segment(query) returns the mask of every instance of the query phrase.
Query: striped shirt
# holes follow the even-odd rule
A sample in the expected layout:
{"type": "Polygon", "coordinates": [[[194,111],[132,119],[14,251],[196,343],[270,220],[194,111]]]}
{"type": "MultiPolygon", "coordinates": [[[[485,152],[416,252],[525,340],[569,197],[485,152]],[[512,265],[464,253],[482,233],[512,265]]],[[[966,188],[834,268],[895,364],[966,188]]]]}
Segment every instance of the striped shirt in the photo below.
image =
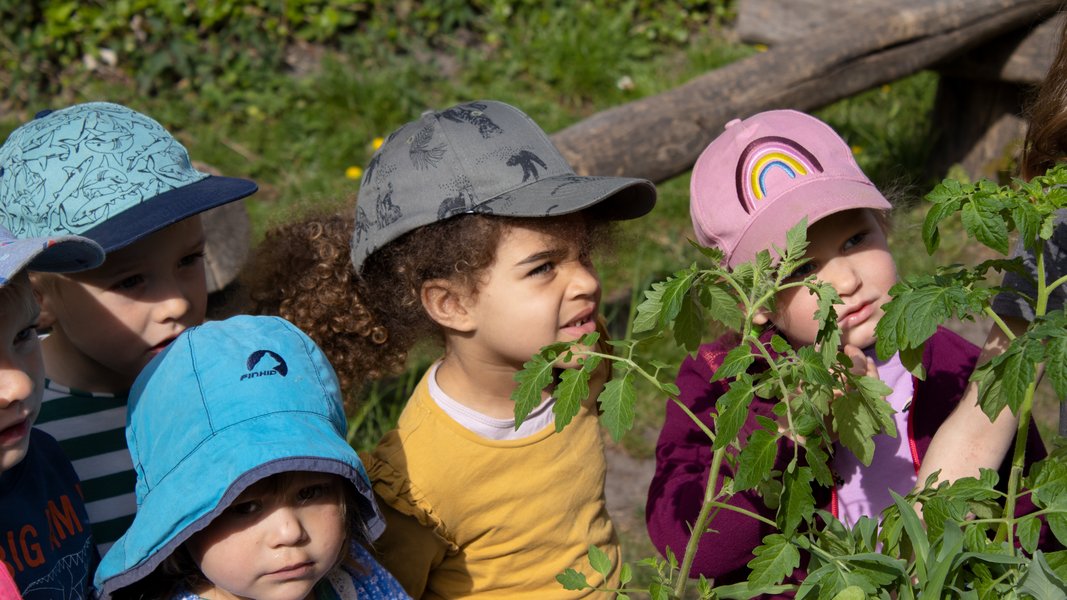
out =
{"type": "Polygon", "coordinates": [[[101,556],[126,530],[132,521],[136,510],[135,489],[136,477],[125,436],[127,398],[123,396],[96,394],[70,389],[46,379],[41,411],[35,426],[54,436],[72,463],[81,483],[87,512],[92,525],[92,532],[101,556]]]}

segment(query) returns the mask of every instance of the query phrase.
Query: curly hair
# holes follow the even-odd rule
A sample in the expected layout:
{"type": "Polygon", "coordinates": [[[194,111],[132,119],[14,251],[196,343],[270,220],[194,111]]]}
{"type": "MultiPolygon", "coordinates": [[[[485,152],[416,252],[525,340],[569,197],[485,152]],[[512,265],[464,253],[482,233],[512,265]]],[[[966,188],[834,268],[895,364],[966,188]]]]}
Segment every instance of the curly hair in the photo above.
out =
{"type": "Polygon", "coordinates": [[[483,272],[492,265],[499,240],[511,227],[522,226],[583,242],[583,252],[589,252],[594,241],[602,240],[603,223],[589,218],[567,219],[554,217],[516,218],[477,214],[461,215],[411,231],[376,251],[364,263],[362,275],[355,274],[349,255],[354,223],[351,210],[341,214],[313,215],[297,222],[280,225],[267,233],[243,278],[251,303],[251,313],[280,315],[307,333],[322,349],[335,368],[343,389],[355,390],[365,382],[401,372],[414,345],[422,340],[442,341],[442,330],[423,309],[421,298],[422,283],[435,279],[449,279],[475,296],[483,272]]]}
{"type": "Polygon", "coordinates": [[[1023,177],[1028,180],[1035,176],[1040,175],[1059,162],[1067,158],[1067,21],[1065,21],[1056,55],[1043,82],[1029,107],[1028,116],[1029,125],[1025,139],[1020,170],[1023,177]]]}

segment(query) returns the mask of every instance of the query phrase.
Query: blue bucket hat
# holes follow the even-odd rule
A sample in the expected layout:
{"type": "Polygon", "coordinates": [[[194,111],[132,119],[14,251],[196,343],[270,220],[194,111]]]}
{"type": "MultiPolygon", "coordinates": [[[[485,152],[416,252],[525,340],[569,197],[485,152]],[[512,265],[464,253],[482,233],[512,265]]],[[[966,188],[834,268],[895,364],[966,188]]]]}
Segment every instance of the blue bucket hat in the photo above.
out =
{"type": "Polygon", "coordinates": [[[337,379],[329,362],[314,342],[292,324],[277,317],[237,316],[224,321],[210,322],[186,331],[140,373],[130,394],[126,438],[137,474],[136,495],[138,509],[131,527],[107,552],[95,575],[95,585],[103,598],[148,576],[185,541],[211,523],[249,486],[271,475],[297,470],[335,474],[348,478],[357,492],[358,511],[372,539],[376,539],[386,525],[377,507],[365,469],[345,438],[346,426],[337,379]]]}
{"type": "Polygon", "coordinates": [[[0,225],[0,287],[5,285],[24,268],[35,271],[56,272],[71,272],[89,269],[100,265],[104,259],[104,253],[98,244],[80,236],[67,236],[21,239],[17,238],[5,228],[0,225]]]}
{"type": "Polygon", "coordinates": [[[257,191],[257,185],[249,180],[209,175],[193,168],[186,149],[155,120],[121,105],[93,101],[54,111],[43,111],[33,120],[14,130],[0,149],[0,223],[20,237],[39,237],[77,233],[98,242],[107,253],[117,250],[165,227],[206,210],[247,196],[257,191]]]}

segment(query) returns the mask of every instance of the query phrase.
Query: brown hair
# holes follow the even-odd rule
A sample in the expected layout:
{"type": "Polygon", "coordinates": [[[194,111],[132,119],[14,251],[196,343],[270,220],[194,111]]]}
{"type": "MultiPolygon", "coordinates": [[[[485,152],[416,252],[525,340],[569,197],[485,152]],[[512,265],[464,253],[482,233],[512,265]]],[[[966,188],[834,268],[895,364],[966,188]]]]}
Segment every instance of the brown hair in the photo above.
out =
{"type": "Polygon", "coordinates": [[[409,350],[420,340],[441,341],[441,329],[424,310],[421,299],[422,283],[435,279],[449,279],[476,295],[482,274],[493,263],[498,242],[510,228],[519,225],[583,241],[587,253],[592,242],[605,237],[598,234],[603,225],[586,218],[570,221],[575,231],[562,230],[568,221],[555,217],[517,218],[477,214],[464,214],[410,231],[369,256],[360,275],[355,274],[349,255],[353,228],[352,209],[340,214],[315,215],[293,223],[283,224],[268,232],[244,278],[252,304],[250,312],[282,316],[304,331],[320,346],[336,370],[343,390],[354,391],[364,382],[403,371],[409,350]]]}
{"type": "Polygon", "coordinates": [[[1043,174],[1050,168],[1067,157],[1067,19],[1060,33],[1058,50],[1046,76],[1031,104],[1027,114],[1029,126],[1025,139],[1020,170],[1022,177],[1028,180],[1035,176],[1043,174]]]}

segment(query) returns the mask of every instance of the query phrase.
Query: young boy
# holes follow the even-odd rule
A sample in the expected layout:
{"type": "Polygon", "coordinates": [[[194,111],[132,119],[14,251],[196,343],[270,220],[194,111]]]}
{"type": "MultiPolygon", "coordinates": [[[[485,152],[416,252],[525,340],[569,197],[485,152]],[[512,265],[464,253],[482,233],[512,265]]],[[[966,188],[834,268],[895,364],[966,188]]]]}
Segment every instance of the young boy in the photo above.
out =
{"type": "Polygon", "coordinates": [[[194,169],[185,148],[155,121],[126,107],[107,103],[86,103],[43,114],[14,131],[0,149],[0,220],[17,235],[26,237],[68,233],[81,234],[99,243],[108,255],[103,266],[74,275],[34,274],[31,282],[41,305],[41,326],[51,332],[41,341],[47,377],[39,425],[58,439],[81,478],[94,535],[102,553],[125,531],[135,513],[135,476],[124,436],[127,391],[143,366],[185,329],[203,322],[207,297],[203,262],[204,234],[198,213],[252,194],[257,188],[252,181],[207,175],[194,169]]]}
{"type": "Polygon", "coordinates": [[[72,271],[98,266],[105,257],[100,247],[84,238],[70,237],[19,240],[0,226],[0,598],[8,599],[12,579],[25,599],[88,598],[92,575],[97,559],[77,477],[53,437],[32,427],[41,405],[44,377],[40,345],[36,332],[38,309],[24,268],[48,271],[72,271]]]}
{"type": "MultiPolygon", "coordinates": [[[[854,525],[861,516],[875,517],[892,502],[890,490],[903,495],[913,488],[930,439],[961,398],[979,350],[947,329],[939,329],[927,342],[922,362],[928,376],[920,381],[910,375],[896,355],[884,361],[874,358],[875,329],[896,279],[896,266],[887,242],[886,212],[892,207],[859,168],[847,144],[827,124],[800,112],[781,110],[761,113],[742,121],[734,121],[704,150],[693,169],[690,210],[699,243],[722,249],[731,268],[754,259],[760,249],[785,246],[787,230],[806,217],[809,260],[792,275],[800,279],[812,275],[835,288],[844,305],[835,306],[845,352],[865,374],[878,377],[893,390],[886,400],[892,407],[898,436],[876,435],[872,464],[865,465],[843,446],[837,449],[831,463],[837,481],[834,489],[816,488],[816,499],[846,525],[854,525]]],[[[649,492],[645,518],[652,541],[663,553],[669,548],[678,556],[683,555],[707,485],[720,486],[735,473],[725,464],[717,481],[709,482],[712,443],[682,409],[668,401],[665,422],[657,444],[657,467],[649,492]]],[[[721,510],[711,523],[711,532],[702,535],[690,576],[704,575],[726,583],[746,580],[753,549],[775,528],[734,510],[721,510]]],[[[682,403],[710,427],[717,400],[728,388],[728,380],[711,381],[726,355],[739,341],[730,334],[702,347],[682,364],[676,379],[682,403]]],[[[774,312],[757,316],[757,324],[772,327],[795,348],[816,343],[816,299],[806,290],[794,288],[778,294],[774,312]]],[[[732,495],[729,504],[773,520],[775,513],[754,490],[732,495]]],[[[741,432],[742,440],[759,427],[757,416],[775,420],[774,401],[756,397],[741,432]]],[[[794,443],[786,436],[780,438],[775,469],[785,470],[794,443]]],[[[1035,429],[1027,458],[1032,462],[1045,454],[1035,429]]],[[[805,576],[800,568],[789,581],[795,583],[805,576]]]]}

